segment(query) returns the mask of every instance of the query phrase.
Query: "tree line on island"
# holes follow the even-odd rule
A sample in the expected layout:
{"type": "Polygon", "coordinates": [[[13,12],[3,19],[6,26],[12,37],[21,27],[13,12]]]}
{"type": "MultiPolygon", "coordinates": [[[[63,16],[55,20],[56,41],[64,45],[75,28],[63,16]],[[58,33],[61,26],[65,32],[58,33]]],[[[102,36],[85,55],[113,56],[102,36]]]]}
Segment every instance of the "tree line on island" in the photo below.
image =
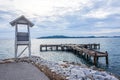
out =
{"type": "Polygon", "coordinates": [[[54,35],[52,36],[46,36],[36,38],[38,39],[42,39],[46,38],[44,39],[51,38],[120,38],[120,36],[80,36],[74,37],[76,36],[70,36],[58,35],[54,35]]]}

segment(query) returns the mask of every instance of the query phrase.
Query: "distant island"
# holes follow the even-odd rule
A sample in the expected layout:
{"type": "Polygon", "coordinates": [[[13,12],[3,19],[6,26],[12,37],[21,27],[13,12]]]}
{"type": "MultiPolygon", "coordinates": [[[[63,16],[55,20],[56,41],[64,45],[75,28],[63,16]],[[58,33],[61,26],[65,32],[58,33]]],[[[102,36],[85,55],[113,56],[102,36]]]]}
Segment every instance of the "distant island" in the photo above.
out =
{"type": "Polygon", "coordinates": [[[51,36],[47,36],[39,37],[36,39],[41,39],[54,38],[120,38],[120,36],[82,36],[76,37],[70,36],[58,35],[55,35],[51,36]]]}

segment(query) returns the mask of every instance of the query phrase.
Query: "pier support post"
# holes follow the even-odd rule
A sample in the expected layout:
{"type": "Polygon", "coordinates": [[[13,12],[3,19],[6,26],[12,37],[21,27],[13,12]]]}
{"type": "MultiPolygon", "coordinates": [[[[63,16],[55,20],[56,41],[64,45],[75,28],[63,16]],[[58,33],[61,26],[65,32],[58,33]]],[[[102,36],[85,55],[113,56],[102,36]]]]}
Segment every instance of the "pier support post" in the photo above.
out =
{"type": "Polygon", "coordinates": [[[100,48],[100,43],[99,45],[99,50],[100,48]]]}
{"type": "Polygon", "coordinates": [[[58,51],[58,46],[56,46],[56,51],[58,51]]]}
{"type": "Polygon", "coordinates": [[[53,51],[53,46],[50,47],[51,51],[53,51]]]}
{"type": "Polygon", "coordinates": [[[63,45],[62,47],[61,45],[61,50],[64,51],[63,45]]]}
{"type": "Polygon", "coordinates": [[[95,44],[94,47],[94,49],[97,49],[97,44],[95,44]]]}
{"type": "Polygon", "coordinates": [[[94,60],[94,64],[96,67],[97,63],[97,54],[95,52],[94,60]]]}
{"type": "Polygon", "coordinates": [[[40,46],[40,51],[42,51],[42,46],[40,46]]]}
{"type": "Polygon", "coordinates": [[[108,59],[108,52],[107,51],[105,52],[107,56],[106,57],[106,64],[108,65],[109,64],[108,59]]]}
{"type": "Polygon", "coordinates": [[[89,57],[87,54],[87,61],[89,57]]]}
{"type": "Polygon", "coordinates": [[[45,50],[47,51],[47,46],[45,46],[45,50]]]}
{"type": "Polygon", "coordinates": [[[88,44],[90,45],[90,49],[92,49],[92,44],[88,44]]]}
{"type": "Polygon", "coordinates": [[[98,56],[97,59],[97,63],[99,59],[99,58],[98,56]]]}

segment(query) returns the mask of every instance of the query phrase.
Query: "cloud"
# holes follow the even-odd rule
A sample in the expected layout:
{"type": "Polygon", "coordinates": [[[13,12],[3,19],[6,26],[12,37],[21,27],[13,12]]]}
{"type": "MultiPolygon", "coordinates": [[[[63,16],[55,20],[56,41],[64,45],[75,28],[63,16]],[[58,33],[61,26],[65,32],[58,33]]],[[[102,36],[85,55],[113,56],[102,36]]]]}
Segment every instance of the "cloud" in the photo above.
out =
{"type": "Polygon", "coordinates": [[[120,5],[119,0],[0,0],[0,24],[1,24],[0,28],[1,30],[0,35],[6,32],[3,28],[9,29],[8,32],[10,32],[11,27],[8,23],[23,14],[32,21],[35,25],[36,26],[31,29],[32,36],[52,35],[62,34],[63,35],[82,36],[83,35],[120,35],[120,30],[119,32],[120,26],[120,5]]]}
{"type": "Polygon", "coordinates": [[[73,0],[35,0],[37,1],[31,0],[13,0],[13,3],[12,3],[16,9],[17,11],[17,9],[21,11],[22,11],[28,15],[32,16],[35,15],[44,16],[59,15],[63,15],[69,12],[75,12],[73,11],[78,10],[82,9],[86,4],[88,7],[91,6],[92,2],[88,0],[75,0],[77,1],[73,0]],[[30,4],[27,4],[28,3],[30,4]]]}
{"type": "MultiPolygon", "coordinates": [[[[96,18],[101,19],[107,18],[112,15],[116,14],[120,14],[119,11],[120,13],[120,8],[118,6],[116,7],[111,3],[115,3],[114,2],[113,0],[110,0],[106,1],[101,1],[105,3],[101,5],[98,6],[100,7],[95,8],[96,6],[86,14],[85,13],[84,17],[92,18],[96,18]]],[[[116,0],[116,3],[120,1],[116,0]]],[[[99,3],[100,5],[101,0],[99,3]]]]}
{"type": "Polygon", "coordinates": [[[114,35],[119,35],[118,33],[120,32],[120,29],[101,29],[101,30],[93,31],[93,32],[89,32],[89,34],[94,35],[95,34],[95,35],[108,35],[108,34],[111,34],[110,36],[114,33],[114,35]],[[112,33],[112,34],[111,34],[112,33]],[[116,34],[117,33],[117,34],[116,34]]]}
{"type": "Polygon", "coordinates": [[[120,10],[119,8],[102,8],[94,10],[93,10],[89,12],[89,13],[85,15],[85,17],[96,18],[103,19],[109,17],[111,15],[115,14],[119,14],[120,10]]]}
{"type": "Polygon", "coordinates": [[[85,15],[86,17],[97,18],[106,18],[109,14],[110,16],[110,13],[104,10],[100,9],[98,10],[94,10],[85,15]]]}

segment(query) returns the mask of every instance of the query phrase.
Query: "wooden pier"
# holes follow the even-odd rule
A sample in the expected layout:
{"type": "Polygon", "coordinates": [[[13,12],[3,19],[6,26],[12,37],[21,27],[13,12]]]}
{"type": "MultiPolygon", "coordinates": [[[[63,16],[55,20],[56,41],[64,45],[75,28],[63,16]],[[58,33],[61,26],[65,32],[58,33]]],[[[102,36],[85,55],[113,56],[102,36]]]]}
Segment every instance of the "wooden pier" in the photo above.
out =
{"type": "Polygon", "coordinates": [[[40,51],[50,51],[48,50],[53,51],[53,50],[58,51],[69,51],[75,53],[73,54],[77,54],[84,57],[87,61],[88,60],[92,57],[93,57],[93,61],[94,65],[97,65],[97,63],[100,57],[105,57],[106,61],[106,64],[108,64],[108,55],[107,51],[105,52],[94,51],[97,49],[100,49],[100,44],[41,44],[40,47],[40,51]]]}

